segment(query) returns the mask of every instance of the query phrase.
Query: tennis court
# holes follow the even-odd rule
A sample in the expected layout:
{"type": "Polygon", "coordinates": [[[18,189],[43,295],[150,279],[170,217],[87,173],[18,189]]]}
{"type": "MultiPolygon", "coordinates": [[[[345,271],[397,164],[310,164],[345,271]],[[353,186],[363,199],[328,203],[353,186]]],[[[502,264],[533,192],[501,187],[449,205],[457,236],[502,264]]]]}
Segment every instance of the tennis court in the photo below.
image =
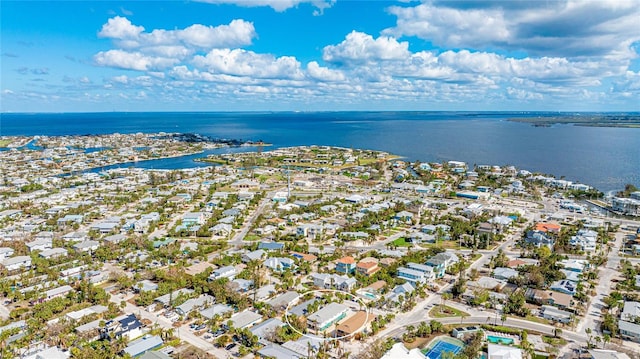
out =
{"type": "Polygon", "coordinates": [[[427,359],[440,359],[443,352],[451,352],[454,354],[456,354],[462,350],[462,346],[442,340],[443,339],[438,339],[438,340],[425,355],[427,359]]]}

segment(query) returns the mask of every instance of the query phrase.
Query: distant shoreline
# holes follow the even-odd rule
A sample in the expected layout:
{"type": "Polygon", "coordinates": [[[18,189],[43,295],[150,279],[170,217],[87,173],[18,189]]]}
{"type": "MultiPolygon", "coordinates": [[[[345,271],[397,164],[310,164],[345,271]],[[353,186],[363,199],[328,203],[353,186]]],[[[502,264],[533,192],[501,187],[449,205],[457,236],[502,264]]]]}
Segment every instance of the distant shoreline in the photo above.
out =
{"type": "Polygon", "coordinates": [[[564,115],[544,117],[526,117],[510,118],[506,120],[513,122],[528,123],[536,127],[549,127],[558,124],[568,124],[576,126],[595,127],[633,128],[640,128],[640,115],[622,114],[600,114],[596,115],[564,115]]]}

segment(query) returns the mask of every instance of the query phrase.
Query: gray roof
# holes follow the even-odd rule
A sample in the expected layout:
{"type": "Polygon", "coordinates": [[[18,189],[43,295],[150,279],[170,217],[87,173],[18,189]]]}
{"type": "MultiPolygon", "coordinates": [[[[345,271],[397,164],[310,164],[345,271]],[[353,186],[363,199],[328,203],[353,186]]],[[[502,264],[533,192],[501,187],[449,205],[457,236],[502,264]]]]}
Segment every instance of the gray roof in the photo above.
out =
{"type": "Polygon", "coordinates": [[[297,292],[293,291],[289,291],[275,297],[267,302],[265,303],[273,307],[286,307],[288,304],[293,302],[297,300],[300,296],[297,292]]]}
{"type": "Polygon", "coordinates": [[[231,312],[233,312],[233,308],[225,304],[216,304],[206,309],[200,311],[201,316],[205,318],[210,319],[214,317],[215,315],[219,315],[221,316],[226,313],[231,312]]]}
{"type": "Polygon", "coordinates": [[[168,355],[162,352],[158,351],[149,351],[142,355],[139,359],[170,359],[172,358],[168,355]]]}
{"type": "Polygon", "coordinates": [[[640,325],[622,320],[620,320],[618,324],[619,324],[619,329],[621,332],[624,331],[629,333],[640,334],[640,325]]]}
{"type": "Polygon", "coordinates": [[[348,309],[348,307],[342,304],[332,302],[325,306],[308,317],[309,320],[318,323],[323,323],[328,320],[334,317],[340,313],[348,309]]]}
{"type": "Polygon", "coordinates": [[[257,336],[262,339],[270,333],[274,332],[278,327],[283,327],[284,323],[279,319],[275,318],[271,318],[266,321],[259,324],[251,328],[250,330],[252,334],[257,336]]]}
{"type": "Polygon", "coordinates": [[[156,335],[154,336],[141,338],[130,343],[131,344],[122,351],[134,357],[151,350],[162,345],[163,343],[162,339],[156,335]]]}
{"type": "Polygon", "coordinates": [[[262,319],[262,315],[251,311],[244,311],[239,313],[238,313],[231,317],[232,324],[236,328],[244,328],[250,326],[255,323],[262,319]]]}

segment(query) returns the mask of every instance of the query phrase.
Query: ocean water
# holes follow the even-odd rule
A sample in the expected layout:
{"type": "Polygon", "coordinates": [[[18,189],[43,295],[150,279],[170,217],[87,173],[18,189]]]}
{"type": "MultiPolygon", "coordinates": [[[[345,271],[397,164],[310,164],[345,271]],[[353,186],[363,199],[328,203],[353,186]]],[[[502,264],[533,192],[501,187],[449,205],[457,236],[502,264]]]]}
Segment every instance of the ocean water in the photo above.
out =
{"type": "MultiPolygon", "coordinates": [[[[535,127],[529,124],[510,122],[507,118],[533,116],[554,116],[558,113],[518,113],[422,112],[375,112],[253,113],[99,113],[27,114],[2,114],[0,118],[0,135],[50,135],[155,132],[191,132],[225,139],[260,140],[273,144],[274,148],[301,145],[326,145],[381,150],[402,156],[409,160],[431,161],[460,160],[471,164],[511,165],[532,171],[546,173],[594,186],[604,191],[621,189],[627,182],[640,186],[640,129],[584,127],[569,125],[554,125],[550,127],[535,127]]],[[[142,168],[180,168],[197,166],[192,157],[138,163],[142,168]]]]}

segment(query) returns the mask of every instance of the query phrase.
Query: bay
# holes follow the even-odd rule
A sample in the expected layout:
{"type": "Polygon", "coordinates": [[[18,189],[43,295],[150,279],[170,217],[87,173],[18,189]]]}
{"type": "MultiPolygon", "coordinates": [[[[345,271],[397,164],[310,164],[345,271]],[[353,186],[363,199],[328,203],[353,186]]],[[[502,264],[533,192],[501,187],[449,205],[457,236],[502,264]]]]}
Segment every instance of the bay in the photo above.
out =
{"type": "MultiPolygon", "coordinates": [[[[208,113],[184,113],[72,113],[50,114],[1,114],[0,135],[67,135],[150,132],[170,132],[197,133],[218,138],[261,141],[273,144],[273,148],[303,145],[324,145],[381,150],[402,156],[411,161],[434,161],[459,160],[472,164],[510,165],[536,172],[546,173],[594,186],[602,191],[619,190],[628,182],[640,186],[640,128],[586,127],[567,125],[555,125],[548,127],[535,127],[529,124],[506,121],[509,117],[558,116],[558,113],[522,112],[352,112],[208,113]]],[[[158,160],[153,163],[142,161],[132,165],[147,168],[167,168],[172,169],[200,166],[190,157],[158,160]]]]}

